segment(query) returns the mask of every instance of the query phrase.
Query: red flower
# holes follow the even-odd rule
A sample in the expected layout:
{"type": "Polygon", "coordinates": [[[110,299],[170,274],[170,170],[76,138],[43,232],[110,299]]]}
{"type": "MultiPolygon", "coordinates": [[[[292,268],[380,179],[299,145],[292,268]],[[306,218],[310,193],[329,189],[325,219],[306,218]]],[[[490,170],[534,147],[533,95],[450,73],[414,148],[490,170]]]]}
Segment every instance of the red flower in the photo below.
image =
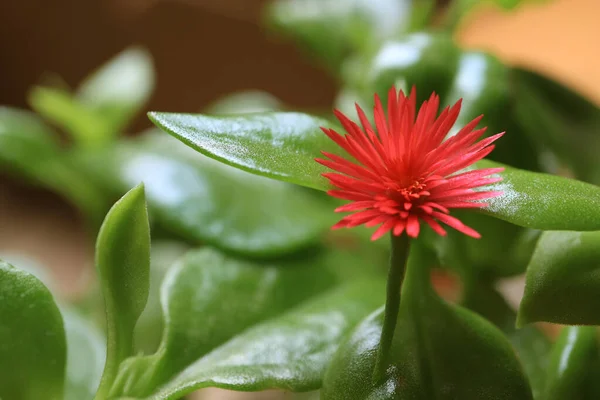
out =
{"type": "Polygon", "coordinates": [[[444,139],[456,121],[460,111],[461,100],[452,107],[446,107],[436,119],[439,106],[439,98],[434,92],[416,114],[416,93],[414,87],[409,97],[393,88],[388,93],[388,113],[387,120],[379,96],[375,96],[374,118],[376,130],[372,126],[360,107],[356,106],[362,128],[336,109],[335,114],[347,132],[343,137],[331,129],[321,128],[325,133],[352,157],[354,161],[326,152],[321,152],[329,159],[315,159],[321,164],[337,172],[322,174],[337,188],[327,192],[332,196],[352,202],[337,208],[335,212],[355,212],[341,219],[333,228],[352,227],[364,224],[368,227],[380,225],[373,235],[371,240],[376,240],[388,231],[400,236],[405,230],[408,236],[415,238],[419,233],[422,220],[440,235],[447,235],[439,221],[475,239],[481,237],[477,232],[449,214],[452,208],[479,208],[487,206],[482,200],[498,196],[503,192],[479,190],[483,186],[500,181],[501,177],[491,175],[501,172],[504,168],[493,168],[463,171],[468,167],[488,155],[494,148],[493,142],[504,134],[500,133],[477,142],[487,128],[474,130],[482,116],[477,117],[449,139],[444,139]]]}

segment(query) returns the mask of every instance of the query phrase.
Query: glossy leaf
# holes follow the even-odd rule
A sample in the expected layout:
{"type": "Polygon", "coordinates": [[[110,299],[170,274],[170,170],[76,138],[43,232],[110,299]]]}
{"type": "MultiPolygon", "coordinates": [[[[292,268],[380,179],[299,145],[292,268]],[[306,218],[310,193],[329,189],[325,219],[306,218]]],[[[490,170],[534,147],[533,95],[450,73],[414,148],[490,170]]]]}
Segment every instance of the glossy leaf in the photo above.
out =
{"type": "Polygon", "coordinates": [[[287,184],[256,176],[236,169],[197,154],[166,135],[146,135],[141,139],[111,148],[87,158],[86,162],[92,162],[93,174],[104,186],[120,193],[141,182],[145,184],[148,203],[154,218],[167,230],[195,243],[207,243],[228,251],[252,257],[278,256],[318,243],[333,221],[332,208],[305,191],[287,184]]]}
{"type": "Polygon", "coordinates": [[[179,140],[203,154],[222,162],[253,173],[313,188],[322,189],[328,184],[320,175],[326,169],[315,162],[314,158],[320,156],[322,150],[340,154],[338,147],[321,131],[320,127],[331,125],[328,121],[305,114],[289,112],[262,113],[239,116],[210,116],[198,114],[183,114],[150,112],[149,117],[156,125],[179,140]]]}
{"type": "Polygon", "coordinates": [[[176,399],[197,389],[210,386],[242,391],[254,391],[277,388],[292,391],[305,391],[318,389],[321,385],[325,369],[345,334],[370,312],[383,303],[383,281],[364,281],[342,287],[310,301],[279,317],[249,329],[195,362],[163,387],[151,399],[176,399]]]}
{"type": "Polygon", "coordinates": [[[97,389],[101,378],[106,356],[105,339],[100,331],[88,320],[74,311],[66,308],[62,308],[62,313],[64,318],[67,343],[67,362],[66,375],[65,400],[90,400],[94,398],[97,389]]]}
{"type": "Polygon", "coordinates": [[[395,0],[280,0],[272,3],[267,12],[268,21],[277,28],[296,38],[302,44],[332,66],[337,66],[351,50],[367,50],[372,46],[383,40],[408,31],[422,28],[428,21],[434,9],[435,1],[395,0]]]}
{"type": "Polygon", "coordinates": [[[572,168],[578,178],[596,184],[600,184],[600,169],[597,162],[597,155],[600,150],[600,142],[598,133],[600,132],[600,107],[572,90],[555,81],[534,72],[515,68],[511,76],[516,99],[514,115],[525,132],[543,148],[547,148],[551,150],[564,162],[572,168]]]}
{"type": "Polygon", "coordinates": [[[436,295],[430,285],[427,261],[416,246],[412,248],[406,279],[402,286],[402,298],[392,347],[388,356],[390,361],[384,380],[373,383],[373,370],[382,324],[383,315],[382,310],[377,311],[363,322],[337,352],[326,374],[322,399],[433,399],[532,399],[531,391],[509,343],[500,331],[481,317],[463,308],[447,304],[436,295]]]}
{"type": "Polygon", "coordinates": [[[105,197],[97,189],[75,166],[72,162],[60,148],[54,132],[50,129],[35,115],[26,111],[5,107],[0,107],[0,166],[3,170],[27,179],[34,183],[53,190],[72,202],[81,209],[93,220],[99,219],[106,211],[105,197]]]}
{"type": "Polygon", "coordinates": [[[500,174],[504,180],[488,187],[493,190],[502,191],[504,195],[488,200],[489,207],[481,209],[483,213],[523,227],[544,230],[568,230],[587,231],[600,230],[600,188],[596,186],[572,179],[551,175],[521,170],[485,160],[477,163],[477,168],[484,168],[500,166],[505,167],[505,171],[500,174]]]}
{"type": "Polygon", "coordinates": [[[420,32],[404,36],[400,39],[385,42],[366,63],[365,70],[362,75],[364,80],[362,86],[365,91],[363,95],[367,98],[372,98],[374,93],[378,93],[382,99],[387,97],[388,90],[394,85],[399,89],[409,91],[412,86],[416,86],[419,104],[430,96],[434,91],[444,98],[447,93],[458,66],[459,50],[449,36],[441,34],[432,34],[420,32]]]}
{"type": "Polygon", "coordinates": [[[294,259],[258,263],[232,258],[209,248],[189,252],[183,259],[170,269],[163,282],[161,293],[161,301],[165,318],[165,329],[160,347],[154,355],[143,357],[135,357],[126,361],[119,373],[119,378],[113,388],[113,393],[137,397],[149,395],[155,389],[218,346],[254,324],[275,316],[330,287],[336,282],[335,259],[328,254],[316,254],[294,259]]]}
{"type": "Polygon", "coordinates": [[[573,325],[600,325],[600,316],[596,311],[600,304],[600,278],[597,273],[600,257],[600,232],[585,232],[553,231],[543,233],[540,238],[527,270],[525,293],[519,309],[519,323],[523,324],[537,321],[543,321],[573,325]]]}
{"type": "Polygon", "coordinates": [[[65,374],[66,352],[65,332],[60,312],[51,294],[43,284],[31,274],[17,269],[0,260],[0,398],[8,400],[36,400],[40,399],[59,400],[63,399],[65,374]]]}
{"type": "Polygon", "coordinates": [[[543,399],[548,400],[560,400],[568,398],[579,399],[590,399],[598,397],[588,397],[586,380],[592,377],[597,380],[599,372],[595,369],[598,365],[597,361],[599,357],[597,330],[593,327],[573,326],[564,328],[554,346],[547,373],[547,384],[543,399]]]}
{"type": "Polygon", "coordinates": [[[143,185],[139,185],[130,191],[114,205],[107,215],[98,235],[96,246],[96,264],[105,302],[107,325],[107,357],[101,384],[96,398],[100,399],[106,395],[116,375],[119,364],[133,353],[134,328],[146,304],[149,290],[150,232],[143,185]]]}
{"type": "Polygon", "coordinates": [[[447,106],[454,105],[458,100],[462,99],[461,111],[457,120],[449,135],[454,135],[464,126],[478,116],[484,115],[478,126],[488,128],[484,135],[489,136],[501,132],[506,132],[500,141],[496,141],[494,151],[490,154],[489,158],[512,166],[529,170],[535,170],[539,169],[537,152],[529,137],[511,118],[506,117],[513,112],[514,102],[519,100],[514,94],[512,76],[512,71],[494,56],[486,53],[469,51],[460,53],[456,73],[443,103],[447,106]]]}

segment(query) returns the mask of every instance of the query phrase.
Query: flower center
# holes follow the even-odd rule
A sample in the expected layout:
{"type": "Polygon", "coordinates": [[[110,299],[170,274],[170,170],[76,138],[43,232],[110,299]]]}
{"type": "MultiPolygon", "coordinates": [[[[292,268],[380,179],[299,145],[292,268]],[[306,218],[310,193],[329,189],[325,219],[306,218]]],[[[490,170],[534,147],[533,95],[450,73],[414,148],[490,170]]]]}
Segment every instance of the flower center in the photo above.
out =
{"type": "Polygon", "coordinates": [[[376,196],[376,200],[374,207],[389,215],[398,215],[402,218],[407,218],[410,210],[415,206],[419,206],[425,202],[424,198],[431,194],[426,189],[426,184],[422,178],[418,180],[414,180],[409,186],[401,186],[395,182],[387,188],[385,195],[376,196]]]}

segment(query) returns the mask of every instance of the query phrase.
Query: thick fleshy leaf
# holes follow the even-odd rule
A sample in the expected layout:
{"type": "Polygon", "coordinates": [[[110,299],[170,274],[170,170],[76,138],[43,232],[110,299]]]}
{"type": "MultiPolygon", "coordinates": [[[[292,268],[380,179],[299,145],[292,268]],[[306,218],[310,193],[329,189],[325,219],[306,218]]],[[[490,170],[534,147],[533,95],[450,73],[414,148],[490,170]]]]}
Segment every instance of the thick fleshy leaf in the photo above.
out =
{"type": "Polygon", "coordinates": [[[98,69],[85,79],[74,95],[65,90],[46,87],[36,87],[29,93],[29,102],[33,109],[69,133],[78,146],[91,148],[111,142],[141,109],[149,98],[154,86],[154,71],[150,54],[140,48],[131,48],[124,51],[98,69]]]}
{"type": "Polygon", "coordinates": [[[288,184],[257,176],[228,166],[196,153],[166,135],[145,135],[140,139],[111,148],[87,158],[92,173],[104,186],[119,194],[142,181],[145,185],[148,203],[153,217],[167,230],[195,243],[207,243],[228,251],[252,257],[277,256],[317,243],[334,220],[332,209],[310,193],[288,184]]]}
{"type": "Polygon", "coordinates": [[[105,196],[92,184],[86,179],[67,156],[61,150],[54,132],[50,129],[35,115],[27,111],[5,107],[0,107],[0,166],[2,170],[27,179],[34,183],[50,189],[60,194],[80,208],[94,221],[100,218],[106,211],[105,196]]]}
{"type": "Polygon", "coordinates": [[[543,399],[548,400],[579,399],[598,399],[598,391],[593,392],[593,385],[600,375],[599,364],[598,332],[595,327],[572,326],[565,327],[554,345],[547,373],[547,383],[543,399]]]}
{"type": "Polygon", "coordinates": [[[505,171],[501,173],[503,180],[498,183],[488,186],[492,190],[502,191],[503,195],[487,200],[489,206],[481,209],[483,213],[520,226],[542,230],[564,230],[587,231],[600,230],[600,187],[576,180],[547,174],[531,172],[510,167],[489,161],[485,160],[477,163],[476,168],[504,167],[505,171]]]}
{"type": "Polygon", "coordinates": [[[435,2],[430,0],[279,0],[272,3],[267,12],[268,23],[296,38],[299,42],[325,61],[328,65],[337,66],[351,50],[366,50],[381,41],[405,32],[423,28],[434,10],[435,2]]]}
{"type": "Polygon", "coordinates": [[[263,113],[234,116],[210,116],[198,114],[185,114],[150,112],[149,117],[157,126],[199,152],[217,160],[244,170],[268,177],[322,190],[327,187],[327,181],[319,175],[327,170],[313,160],[319,156],[322,150],[340,154],[339,148],[319,128],[332,125],[328,121],[302,113],[284,112],[263,113]]]}
{"type": "Polygon", "coordinates": [[[176,399],[197,389],[210,386],[242,391],[256,391],[276,388],[295,392],[313,390],[320,388],[325,370],[333,354],[346,333],[368,314],[383,303],[384,285],[382,281],[364,281],[348,285],[334,290],[298,307],[282,316],[249,329],[195,362],[165,385],[150,399],[176,399]]]}
{"type": "Polygon", "coordinates": [[[150,283],[148,300],[145,307],[136,324],[135,329],[134,347],[137,352],[141,352],[145,354],[150,354],[156,351],[160,343],[163,329],[163,316],[160,301],[160,288],[167,273],[176,260],[183,256],[188,249],[187,245],[183,243],[174,241],[153,241],[151,246],[150,265],[150,283]]]}
{"type": "Polygon", "coordinates": [[[573,325],[600,325],[600,315],[596,312],[600,305],[600,278],[597,273],[600,262],[600,232],[551,231],[542,233],[527,270],[525,293],[519,309],[519,323],[523,324],[537,321],[543,321],[573,325]]]}
{"type": "Polygon", "coordinates": [[[469,51],[460,53],[456,72],[444,102],[446,106],[452,106],[460,99],[462,99],[461,111],[450,135],[454,135],[464,126],[478,116],[484,115],[478,126],[487,127],[486,136],[490,136],[500,132],[506,132],[500,141],[496,141],[494,150],[488,157],[493,160],[529,170],[538,170],[538,156],[529,137],[511,118],[507,118],[513,111],[515,98],[512,88],[513,83],[510,69],[494,56],[486,53],[469,51]]]}
{"type": "Polygon", "coordinates": [[[66,373],[65,400],[90,400],[94,398],[99,385],[106,357],[105,339],[102,334],[91,321],[86,319],[74,311],[63,307],[61,311],[64,319],[67,342],[67,364],[66,373]]]}
{"type": "Polygon", "coordinates": [[[417,89],[418,101],[419,103],[430,97],[431,93],[435,91],[443,98],[447,94],[458,66],[459,50],[448,35],[432,34],[420,32],[405,36],[400,39],[384,43],[367,63],[363,75],[364,82],[362,86],[365,98],[371,98],[375,92],[384,100],[388,91],[394,84],[399,89],[409,90],[414,85],[417,89]]]}
{"type": "Polygon", "coordinates": [[[91,74],[81,84],[76,92],[77,99],[82,104],[95,112],[108,122],[113,133],[118,133],[145,104],[154,90],[155,78],[154,68],[151,56],[145,49],[133,47],[123,51],[91,74]]]}
{"type": "Polygon", "coordinates": [[[113,388],[113,394],[141,397],[149,395],[155,389],[215,348],[250,326],[279,314],[312,296],[325,290],[334,284],[338,273],[334,270],[337,265],[329,253],[309,255],[295,259],[257,263],[231,258],[212,249],[207,248],[190,252],[168,272],[161,289],[161,299],[165,321],[165,329],[159,350],[152,356],[129,358],[121,368],[119,378],[113,388]]]}
{"type": "Polygon", "coordinates": [[[600,171],[597,160],[597,155],[600,150],[600,107],[572,90],[548,78],[534,72],[520,69],[515,69],[511,74],[512,84],[516,99],[515,103],[514,114],[524,133],[528,135],[543,148],[549,149],[573,170],[579,179],[596,184],[600,184],[600,171]]]}
{"type": "Polygon", "coordinates": [[[93,147],[103,144],[108,137],[112,136],[110,123],[99,114],[79,103],[70,93],[60,89],[41,87],[34,87],[29,94],[29,103],[35,111],[62,129],[69,134],[77,145],[93,147]]]}
{"type": "Polygon", "coordinates": [[[96,264],[105,303],[107,326],[107,353],[106,362],[99,390],[99,399],[106,395],[116,375],[119,364],[126,358],[133,355],[134,328],[147,302],[149,287],[150,239],[148,216],[144,193],[144,188],[141,184],[129,192],[114,205],[107,215],[98,235],[96,246],[96,264]]]}
{"type": "Polygon", "coordinates": [[[8,400],[37,400],[41,399],[56,400],[63,400],[66,358],[66,341],[61,314],[50,292],[39,280],[29,273],[17,269],[3,261],[0,261],[0,398],[8,400]]]}
{"type": "Polygon", "coordinates": [[[208,114],[233,114],[254,113],[281,110],[283,107],[282,103],[274,96],[266,92],[255,90],[248,90],[250,91],[237,92],[218,99],[202,111],[208,114]]]}
{"type": "Polygon", "coordinates": [[[395,334],[388,358],[389,363],[382,381],[373,381],[373,373],[382,326],[383,315],[382,310],[377,311],[363,322],[337,352],[326,374],[323,390],[323,399],[432,399],[511,399],[520,400],[532,398],[531,391],[509,342],[498,329],[479,316],[463,308],[447,304],[434,293],[429,282],[429,269],[418,248],[413,247],[405,280],[402,287],[402,297],[395,334]]]}

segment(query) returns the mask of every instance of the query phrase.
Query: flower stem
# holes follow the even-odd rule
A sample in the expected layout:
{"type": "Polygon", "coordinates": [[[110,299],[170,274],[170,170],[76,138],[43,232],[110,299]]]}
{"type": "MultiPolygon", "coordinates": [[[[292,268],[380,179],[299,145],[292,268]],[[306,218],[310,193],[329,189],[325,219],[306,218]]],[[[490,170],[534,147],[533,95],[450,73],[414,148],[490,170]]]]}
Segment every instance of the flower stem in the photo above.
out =
{"type": "Polygon", "coordinates": [[[407,261],[409,253],[410,241],[406,233],[399,236],[391,235],[391,252],[387,284],[383,327],[380,340],[373,378],[376,383],[384,378],[390,350],[396,326],[400,305],[402,283],[404,279],[407,261]]]}

